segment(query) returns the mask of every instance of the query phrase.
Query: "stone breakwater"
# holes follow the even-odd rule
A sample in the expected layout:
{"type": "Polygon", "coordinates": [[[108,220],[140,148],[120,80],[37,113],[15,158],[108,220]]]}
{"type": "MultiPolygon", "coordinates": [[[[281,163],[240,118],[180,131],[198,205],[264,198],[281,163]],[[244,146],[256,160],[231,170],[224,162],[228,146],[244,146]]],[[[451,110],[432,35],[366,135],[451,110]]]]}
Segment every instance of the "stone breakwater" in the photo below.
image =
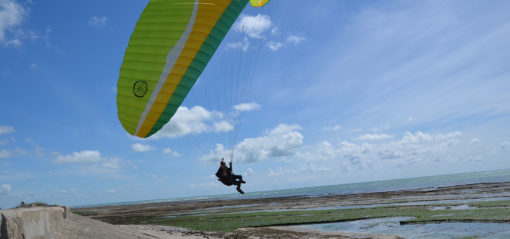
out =
{"type": "Polygon", "coordinates": [[[0,239],[15,238],[32,238],[36,239],[49,238],[51,237],[51,232],[55,231],[60,226],[65,223],[65,221],[71,214],[69,207],[53,206],[49,207],[41,207],[21,208],[5,210],[0,210],[0,239]]]}
{"type": "Polygon", "coordinates": [[[158,237],[149,236],[145,233],[139,232],[135,230],[118,226],[81,216],[71,213],[69,207],[65,206],[35,206],[33,207],[26,207],[4,210],[0,210],[0,239],[96,239],[153,239],[158,237]]]}

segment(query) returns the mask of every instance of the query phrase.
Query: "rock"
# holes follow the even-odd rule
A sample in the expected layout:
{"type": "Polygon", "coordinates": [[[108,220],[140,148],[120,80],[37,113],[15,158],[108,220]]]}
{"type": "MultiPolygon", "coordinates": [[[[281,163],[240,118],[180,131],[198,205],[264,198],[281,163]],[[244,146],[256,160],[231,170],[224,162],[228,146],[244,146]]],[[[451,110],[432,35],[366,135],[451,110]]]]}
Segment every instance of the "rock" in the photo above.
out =
{"type": "Polygon", "coordinates": [[[27,238],[40,239],[49,238],[50,232],[56,229],[59,225],[63,223],[65,214],[65,209],[61,207],[34,207],[30,208],[23,208],[4,210],[0,211],[1,222],[0,231],[0,239],[21,238],[27,238]]]}

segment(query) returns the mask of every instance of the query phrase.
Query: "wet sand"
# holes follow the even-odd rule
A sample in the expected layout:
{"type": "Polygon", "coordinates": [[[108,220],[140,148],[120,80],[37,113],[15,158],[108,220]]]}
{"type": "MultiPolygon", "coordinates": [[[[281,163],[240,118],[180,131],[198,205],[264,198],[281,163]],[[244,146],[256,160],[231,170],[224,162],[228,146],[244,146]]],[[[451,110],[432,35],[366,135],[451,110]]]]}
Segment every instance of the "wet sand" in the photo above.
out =
{"type": "Polygon", "coordinates": [[[399,238],[391,235],[382,235],[335,233],[322,233],[314,231],[299,231],[281,224],[275,227],[239,228],[231,232],[204,232],[166,226],[150,225],[130,225],[134,219],[156,216],[174,216],[196,214],[214,214],[257,211],[292,210],[308,210],[328,208],[359,207],[365,207],[389,205],[410,205],[473,201],[500,200],[510,199],[510,182],[502,182],[500,183],[485,183],[421,189],[341,195],[332,195],[311,197],[307,196],[284,197],[251,199],[227,200],[193,200],[143,204],[86,208],[73,208],[72,211],[78,211],[83,215],[106,222],[119,225],[125,229],[141,231],[148,235],[154,234],[171,235],[176,237],[167,237],[155,236],[155,238],[177,238],[181,237],[194,238],[246,238],[250,237],[261,238],[390,238],[399,238]]]}

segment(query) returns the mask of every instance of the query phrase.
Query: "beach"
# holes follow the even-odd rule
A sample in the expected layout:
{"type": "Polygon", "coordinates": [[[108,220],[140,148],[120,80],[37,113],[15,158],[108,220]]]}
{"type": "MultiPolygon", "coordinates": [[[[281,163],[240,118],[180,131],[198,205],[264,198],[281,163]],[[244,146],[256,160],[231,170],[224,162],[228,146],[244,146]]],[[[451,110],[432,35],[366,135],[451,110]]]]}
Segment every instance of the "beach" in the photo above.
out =
{"type": "Polygon", "coordinates": [[[394,216],[407,216],[415,219],[407,219],[400,222],[400,225],[422,223],[420,224],[449,222],[478,223],[510,223],[509,205],[510,193],[510,182],[495,182],[493,183],[480,183],[452,186],[415,189],[339,195],[277,197],[226,200],[189,200],[155,203],[79,208],[72,208],[73,213],[116,225],[124,230],[141,233],[155,238],[309,238],[399,238],[398,235],[358,232],[327,231],[315,230],[305,226],[309,224],[354,221],[362,219],[379,218],[394,216]]]}

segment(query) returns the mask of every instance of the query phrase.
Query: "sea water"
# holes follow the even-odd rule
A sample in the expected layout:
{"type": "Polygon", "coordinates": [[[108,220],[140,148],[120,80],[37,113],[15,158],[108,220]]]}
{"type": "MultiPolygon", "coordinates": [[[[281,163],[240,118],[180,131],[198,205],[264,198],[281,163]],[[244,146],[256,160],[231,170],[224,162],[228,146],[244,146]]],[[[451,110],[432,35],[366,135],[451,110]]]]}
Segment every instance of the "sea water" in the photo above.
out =
{"type": "Polygon", "coordinates": [[[315,230],[328,232],[337,231],[356,233],[389,234],[411,239],[432,239],[461,238],[465,237],[476,238],[510,238],[510,224],[502,223],[437,223],[400,225],[400,221],[412,219],[411,217],[392,217],[388,218],[380,218],[334,223],[312,224],[292,227],[300,227],[315,230]]]}

